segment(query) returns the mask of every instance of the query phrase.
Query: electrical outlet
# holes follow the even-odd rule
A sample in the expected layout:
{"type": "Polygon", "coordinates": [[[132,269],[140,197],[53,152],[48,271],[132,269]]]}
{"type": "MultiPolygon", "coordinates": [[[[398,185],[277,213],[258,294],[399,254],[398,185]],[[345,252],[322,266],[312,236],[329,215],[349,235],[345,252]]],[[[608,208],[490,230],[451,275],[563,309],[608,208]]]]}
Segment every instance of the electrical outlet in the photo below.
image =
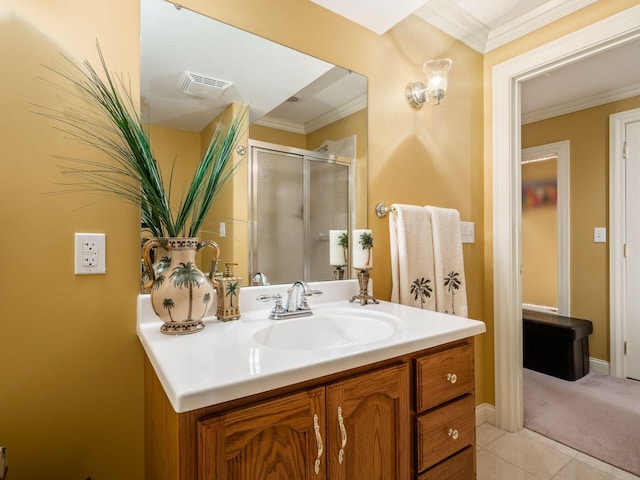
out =
{"type": "Polygon", "coordinates": [[[105,234],[99,233],[75,233],[75,261],[74,263],[76,275],[89,274],[102,274],[106,273],[105,253],[105,234]]]}
{"type": "Polygon", "coordinates": [[[472,222],[460,222],[461,228],[461,237],[462,243],[475,243],[475,224],[472,222]]]}

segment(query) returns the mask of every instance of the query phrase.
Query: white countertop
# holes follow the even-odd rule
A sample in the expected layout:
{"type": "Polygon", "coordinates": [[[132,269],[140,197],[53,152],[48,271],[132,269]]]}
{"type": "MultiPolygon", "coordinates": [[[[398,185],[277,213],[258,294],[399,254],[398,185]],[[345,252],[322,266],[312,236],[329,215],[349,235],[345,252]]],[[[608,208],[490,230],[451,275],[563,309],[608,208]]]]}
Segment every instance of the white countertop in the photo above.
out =
{"type": "Polygon", "coordinates": [[[281,293],[285,300],[287,286],[243,287],[240,291],[240,308],[242,316],[238,321],[220,322],[213,316],[204,318],[206,328],[198,333],[180,336],[171,336],[160,333],[162,322],[152,310],[149,295],[138,295],[138,337],[175,411],[181,413],[258,393],[403,355],[486,332],[483,322],[382,301],[378,304],[349,303],[348,299],[358,292],[357,280],[310,283],[325,293],[321,296],[310,298],[309,303],[316,315],[336,309],[348,314],[350,309],[358,313],[370,311],[373,316],[393,318],[394,333],[387,338],[362,345],[348,345],[335,348],[309,349],[283,349],[264,346],[252,339],[251,333],[277,322],[313,322],[314,316],[301,319],[269,320],[268,315],[273,303],[264,304],[255,300],[262,293],[281,293]]]}

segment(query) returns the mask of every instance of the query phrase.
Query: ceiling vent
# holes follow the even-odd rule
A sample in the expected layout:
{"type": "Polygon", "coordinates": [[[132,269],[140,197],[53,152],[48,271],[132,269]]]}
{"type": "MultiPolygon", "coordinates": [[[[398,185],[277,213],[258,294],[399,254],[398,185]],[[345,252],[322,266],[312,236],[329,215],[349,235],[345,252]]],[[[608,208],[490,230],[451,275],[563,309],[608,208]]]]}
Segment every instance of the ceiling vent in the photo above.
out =
{"type": "Polygon", "coordinates": [[[219,95],[233,83],[228,81],[217,79],[185,71],[182,76],[179,82],[179,89],[189,95],[201,97],[210,97],[219,95]]]}

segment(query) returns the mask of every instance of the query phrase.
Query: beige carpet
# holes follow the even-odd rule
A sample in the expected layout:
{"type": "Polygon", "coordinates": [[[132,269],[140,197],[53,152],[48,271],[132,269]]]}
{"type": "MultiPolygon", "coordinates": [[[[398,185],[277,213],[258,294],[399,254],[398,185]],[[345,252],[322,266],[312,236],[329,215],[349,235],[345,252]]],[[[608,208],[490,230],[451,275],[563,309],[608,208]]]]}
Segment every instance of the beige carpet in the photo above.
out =
{"type": "Polygon", "coordinates": [[[590,374],[574,382],[566,381],[525,369],[524,374],[524,423],[527,428],[605,462],[640,476],[640,382],[602,375],[590,374]]]}

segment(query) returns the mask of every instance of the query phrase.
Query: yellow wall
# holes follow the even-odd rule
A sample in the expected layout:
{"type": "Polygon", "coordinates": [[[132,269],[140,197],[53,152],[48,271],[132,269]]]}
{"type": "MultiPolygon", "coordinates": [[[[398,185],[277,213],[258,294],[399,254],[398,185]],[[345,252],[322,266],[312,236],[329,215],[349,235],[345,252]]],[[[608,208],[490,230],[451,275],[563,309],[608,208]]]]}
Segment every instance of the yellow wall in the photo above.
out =
{"type": "MultiPolygon", "coordinates": [[[[523,197],[522,221],[522,302],[530,304],[557,308],[558,303],[557,298],[557,203],[542,205],[527,205],[523,197]]],[[[557,181],[557,159],[551,159],[543,161],[527,163],[522,165],[522,184],[524,189],[527,184],[531,185],[538,181],[557,181]]]]}
{"type": "Polygon", "coordinates": [[[493,318],[494,314],[493,303],[493,248],[492,233],[493,229],[492,172],[492,68],[505,61],[622,11],[640,3],[638,0],[598,0],[598,1],[572,14],[488,53],[484,57],[484,83],[483,94],[485,110],[484,124],[484,163],[482,177],[485,240],[484,245],[484,283],[485,287],[484,306],[484,318],[488,329],[485,335],[484,375],[481,396],[488,402],[493,404],[495,384],[494,377],[494,331],[493,318]]]}
{"type": "Polygon", "coordinates": [[[570,140],[570,277],[571,281],[570,310],[572,316],[592,320],[595,330],[589,340],[590,356],[609,362],[609,292],[608,243],[593,243],[593,227],[608,227],[609,141],[609,115],[640,107],[640,96],[616,102],[522,126],[522,148],[565,140],[570,140]]]}
{"type": "Polygon", "coordinates": [[[137,99],[139,60],[139,17],[137,4],[128,0],[47,1],[0,2],[0,106],[0,144],[3,150],[0,165],[0,206],[5,240],[0,256],[2,312],[0,321],[0,444],[8,448],[10,480],[53,479],[143,479],[143,353],[136,335],[136,296],[139,290],[140,216],[138,208],[89,194],[47,195],[62,178],[55,155],[89,157],[95,153],[69,140],[45,118],[31,113],[43,107],[63,108],[59,91],[36,78],[54,78],[41,64],[62,63],[61,52],[78,61],[88,58],[97,67],[96,38],[112,70],[128,73],[137,99]],[[73,271],[74,232],[106,232],[106,275],[75,276],[73,271]]]}
{"type": "Polygon", "coordinates": [[[307,149],[306,139],[306,135],[272,128],[260,125],[252,124],[250,127],[249,137],[253,140],[263,141],[280,145],[284,145],[303,149],[307,149]]]}
{"type": "MultiPolygon", "coordinates": [[[[95,39],[99,38],[111,70],[126,72],[135,88],[139,82],[139,10],[136,1],[21,0],[0,5],[0,65],[3,70],[0,133],[4,159],[0,164],[0,201],[7,233],[30,236],[26,240],[5,242],[1,283],[3,303],[0,360],[3,370],[0,392],[0,443],[9,447],[12,480],[39,478],[143,478],[142,351],[135,336],[135,304],[139,273],[139,211],[129,206],[88,195],[44,196],[60,178],[52,154],[87,156],[91,153],[67,140],[46,120],[29,113],[35,105],[56,105],[56,93],[32,79],[45,74],[40,64],[55,61],[60,50],[78,61],[86,57],[96,62],[95,39]],[[73,233],[82,231],[107,233],[107,275],[73,276],[73,233]]],[[[497,63],[637,3],[631,0],[604,0],[484,57],[415,17],[408,18],[382,37],[312,4],[298,0],[186,0],[181,3],[242,28],[366,75],[369,79],[368,220],[376,238],[374,279],[376,296],[387,299],[391,290],[387,220],[377,219],[372,208],[378,201],[438,205],[460,209],[463,220],[476,222],[476,243],[464,247],[470,316],[488,321],[488,332],[477,341],[478,402],[493,402],[491,155],[491,67],[497,63]],[[410,108],[403,97],[407,82],[422,79],[421,66],[426,59],[446,56],[454,60],[447,97],[439,107],[410,108]]]]}

